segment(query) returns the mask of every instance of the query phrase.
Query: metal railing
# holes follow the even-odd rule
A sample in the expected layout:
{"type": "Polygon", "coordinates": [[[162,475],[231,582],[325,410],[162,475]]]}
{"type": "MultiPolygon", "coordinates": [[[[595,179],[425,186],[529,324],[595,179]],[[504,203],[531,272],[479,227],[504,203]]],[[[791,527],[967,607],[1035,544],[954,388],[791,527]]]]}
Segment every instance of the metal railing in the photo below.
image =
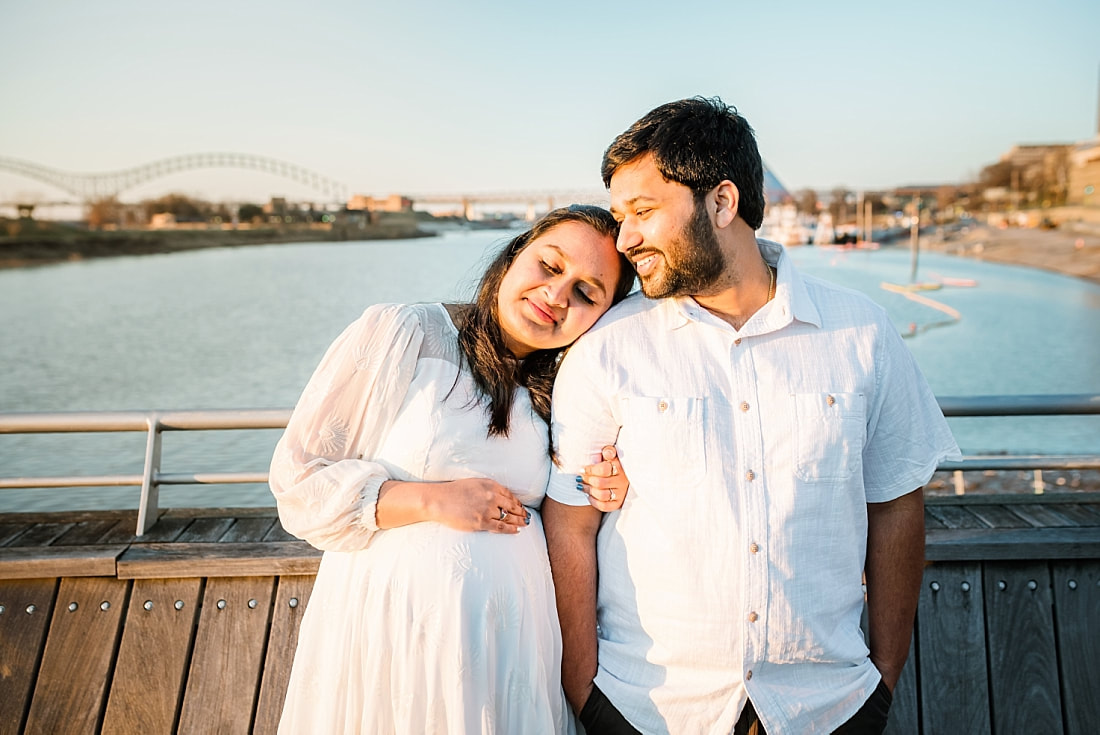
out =
{"type": "MultiPolygon", "coordinates": [[[[147,436],[144,469],[141,475],[68,476],[0,478],[0,489],[130,486],[141,486],[136,535],[142,536],[155,522],[158,511],[159,489],[161,485],[267,483],[268,472],[164,473],[160,471],[162,433],[166,431],[284,429],[291,414],[291,409],[227,410],[92,412],[0,413],[0,434],[127,432],[145,432],[147,436]]],[[[997,417],[1063,415],[1100,415],[1100,394],[942,397],[937,400],[946,417],[997,417]]],[[[1027,456],[971,455],[958,462],[943,462],[938,469],[953,472],[989,470],[1067,470],[1100,469],[1100,455],[1031,455],[1027,456]]]]}

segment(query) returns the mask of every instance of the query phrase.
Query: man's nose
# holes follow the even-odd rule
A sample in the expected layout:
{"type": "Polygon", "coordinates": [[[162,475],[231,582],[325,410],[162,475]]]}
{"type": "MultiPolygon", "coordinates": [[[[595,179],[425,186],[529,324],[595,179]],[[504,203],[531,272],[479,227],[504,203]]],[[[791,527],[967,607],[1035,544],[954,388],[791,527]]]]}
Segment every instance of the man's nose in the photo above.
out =
{"type": "Polygon", "coordinates": [[[631,248],[641,244],[642,239],[640,234],[635,227],[625,222],[620,225],[620,229],[616,243],[617,251],[624,253],[631,248]]]}

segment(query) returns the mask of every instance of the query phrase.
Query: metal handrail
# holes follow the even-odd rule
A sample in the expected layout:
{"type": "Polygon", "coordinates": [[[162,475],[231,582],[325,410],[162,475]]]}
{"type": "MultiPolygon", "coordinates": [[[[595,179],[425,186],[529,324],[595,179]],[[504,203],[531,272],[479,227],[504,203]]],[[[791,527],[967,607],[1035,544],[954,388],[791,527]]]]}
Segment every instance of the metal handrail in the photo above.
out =
{"type": "MultiPolygon", "coordinates": [[[[160,485],[266,483],[268,472],[160,473],[161,435],[164,431],[269,429],[285,428],[291,415],[291,409],[206,410],[97,412],[30,412],[0,413],[0,434],[128,432],[146,432],[147,436],[144,471],[141,475],[62,476],[23,478],[0,478],[0,489],[129,486],[141,486],[136,536],[141,536],[151,527],[157,516],[160,485]]],[[[966,397],[950,396],[937,398],[945,417],[986,417],[1064,415],[1100,415],[1100,394],[1064,394],[1060,395],[975,396],[966,397]]],[[[947,471],[1010,470],[1026,469],[1047,470],[1100,469],[1100,455],[1035,455],[1031,456],[971,455],[958,462],[942,462],[938,469],[947,471]]]]}

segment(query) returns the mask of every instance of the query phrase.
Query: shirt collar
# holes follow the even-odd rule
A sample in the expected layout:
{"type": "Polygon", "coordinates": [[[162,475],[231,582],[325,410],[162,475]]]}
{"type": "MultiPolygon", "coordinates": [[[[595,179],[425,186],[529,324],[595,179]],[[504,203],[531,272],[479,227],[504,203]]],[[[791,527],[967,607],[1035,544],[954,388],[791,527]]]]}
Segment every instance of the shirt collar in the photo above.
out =
{"type": "MultiPolygon", "coordinates": [[[[776,331],[796,320],[821,327],[821,319],[818,309],[810,297],[804,282],[783,246],[773,241],[757,238],[757,244],[762,256],[768,264],[776,268],[776,291],[774,299],[744,325],[738,334],[748,336],[776,331]]],[[[663,300],[662,308],[668,329],[677,329],[693,321],[716,319],[689,296],[679,296],[663,300]]]]}

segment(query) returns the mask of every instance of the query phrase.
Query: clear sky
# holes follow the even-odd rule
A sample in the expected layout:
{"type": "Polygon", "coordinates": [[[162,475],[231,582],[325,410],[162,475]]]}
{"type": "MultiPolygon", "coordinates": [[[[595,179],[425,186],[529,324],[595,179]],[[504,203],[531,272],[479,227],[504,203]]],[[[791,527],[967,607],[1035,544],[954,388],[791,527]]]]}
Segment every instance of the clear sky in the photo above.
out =
{"type": "MultiPolygon", "coordinates": [[[[0,0],[0,154],[66,170],[93,172],[117,170],[184,153],[227,151],[260,154],[289,161],[345,183],[352,191],[375,194],[601,189],[598,160],[612,137],[661,102],[697,94],[718,95],[738,107],[755,128],[765,160],[788,189],[873,188],[970,180],[1014,143],[1079,141],[1097,134],[1100,3],[1096,0],[929,0],[919,3],[862,2],[700,3],[687,1],[361,0],[354,2],[217,2],[0,0]]],[[[301,187],[269,175],[217,169],[172,175],[123,195],[125,200],[180,190],[214,199],[302,193],[301,187]]],[[[48,185],[0,170],[0,201],[37,195],[47,200],[64,196],[48,185]]]]}

